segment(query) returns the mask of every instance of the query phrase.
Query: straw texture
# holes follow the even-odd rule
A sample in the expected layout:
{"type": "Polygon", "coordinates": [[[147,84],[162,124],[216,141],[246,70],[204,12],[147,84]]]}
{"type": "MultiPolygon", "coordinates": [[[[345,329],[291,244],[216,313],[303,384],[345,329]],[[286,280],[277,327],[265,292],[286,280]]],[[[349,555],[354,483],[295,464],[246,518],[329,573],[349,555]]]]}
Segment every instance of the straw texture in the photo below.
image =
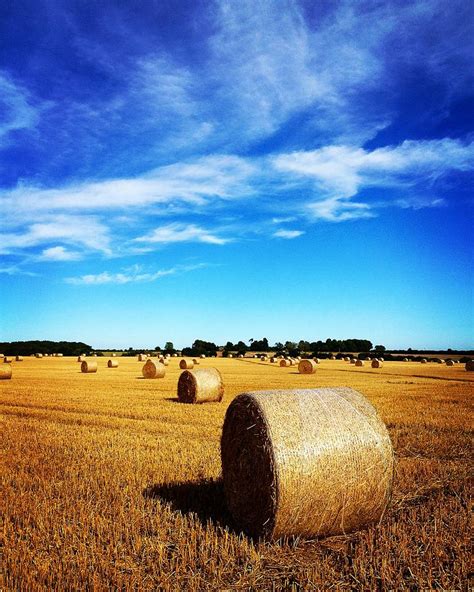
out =
{"type": "Polygon", "coordinates": [[[298,368],[299,373],[304,374],[312,374],[316,371],[317,365],[314,361],[309,359],[307,359],[299,361],[298,368]]]}
{"type": "Polygon", "coordinates": [[[117,368],[119,364],[117,360],[108,360],[107,367],[110,368],[117,368]]]}
{"type": "Polygon", "coordinates": [[[291,365],[290,361],[286,359],[281,359],[279,364],[281,368],[282,367],[286,367],[291,365]]]}
{"type": "Polygon", "coordinates": [[[221,451],[224,488],[228,506],[236,522],[251,536],[272,539],[295,535],[308,536],[334,535],[351,531],[381,519],[390,497],[394,463],[393,450],[387,430],[370,403],[360,393],[348,388],[324,388],[307,390],[268,391],[244,393],[235,398],[227,410],[221,440],[221,451]]]}
{"type": "Polygon", "coordinates": [[[141,362],[146,361],[147,357],[147,355],[145,354],[139,354],[138,357],[138,361],[141,362]]]}
{"type": "Polygon", "coordinates": [[[356,360],[357,359],[353,358],[350,360],[350,363],[355,365],[356,364],[356,360]]]}
{"type": "Polygon", "coordinates": [[[96,373],[98,368],[98,365],[96,361],[82,361],[81,366],[81,372],[84,373],[96,373]]]}
{"type": "Polygon", "coordinates": [[[356,359],[355,365],[358,367],[364,366],[364,361],[359,359],[357,361],[356,359]]]}
{"type": "Polygon", "coordinates": [[[179,367],[184,370],[187,369],[192,369],[194,366],[194,362],[191,360],[182,359],[180,362],[179,367]]]}
{"type": "Polygon", "coordinates": [[[371,365],[372,368],[379,368],[383,367],[383,362],[377,359],[373,359],[375,360],[372,360],[371,365]]]}
{"type": "Polygon", "coordinates": [[[12,368],[10,364],[3,364],[5,365],[0,365],[0,380],[4,380],[13,378],[12,377],[12,368]]]}
{"type": "Polygon", "coordinates": [[[77,362],[81,362],[85,361],[86,357],[85,359],[85,356],[80,355],[79,357],[78,355],[77,362]]]}
{"type": "Polygon", "coordinates": [[[144,378],[149,379],[162,378],[165,376],[166,370],[165,365],[161,361],[151,358],[147,360],[142,369],[142,373],[144,378]]]}
{"type": "Polygon", "coordinates": [[[224,394],[224,387],[221,375],[217,369],[211,368],[204,369],[186,370],[180,375],[177,390],[178,398],[181,402],[186,403],[220,402],[224,394]]]}

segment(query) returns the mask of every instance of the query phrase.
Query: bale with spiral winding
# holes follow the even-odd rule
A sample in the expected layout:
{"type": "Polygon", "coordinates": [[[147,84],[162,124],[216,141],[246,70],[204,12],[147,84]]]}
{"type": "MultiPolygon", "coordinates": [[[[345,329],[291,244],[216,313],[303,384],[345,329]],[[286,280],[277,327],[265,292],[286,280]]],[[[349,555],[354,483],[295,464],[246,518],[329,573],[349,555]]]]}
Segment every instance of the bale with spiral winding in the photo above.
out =
{"type": "Polygon", "coordinates": [[[10,364],[0,365],[0,380],[4,380],[11,379],[12,377],[12,368],[10,364]]]}
{"type": "Polygon", "coordinates": [[[304,374],[312,374],[316,371],[317,365],[313,360],[308,359],[304,359],[304,360],[299,361],[298,368],[299,373],[304,374]]]}
{"type": "Polygon", "coordinates": [[[108,360],[107,367],[110,368],[117,368],[119,364],[117,360],[108,360]]]}
{"type": "Polygon", "coordinates": [[[166,369],[164,364],[158,360],[151,358],[147,360],[142,369],[142,373],[144,378],[148,379],[163,378],[166,372],[166,369]]]}
{"type": "Polygon", "coordinates": [[[178,383],[177,392],[179,401],[186,403],[220,402],[224,394],[224,386],[220,372],[214,368],[192,370],[185,370],[180,376],[178,383]]]}
{"type": "Polygon", "coordinates": [[[182,370],[188,369],[192,369],[194,366],[194,362],[191,360],[182,359],[179,364],[180,369],[184,369],[182,370]]]}
{"type": "Polygon", "coordinates": [[[96,373],[98,368],[98,365],[96,361],[82,361],[81,366],[81,372],[84,373],[96,373]]]}
{"type": "Polygon", "coordinates": [[[393,449],[385,426],[370,403],[359,393],[349,388],[323,388],[303,390],[250,392],[241,394],[233,400],[226,413],[221,440],[221,453],[224,488],[227,504],[237,524],[250,536],[276,540],[284,536],[315,536],[334,535],[348,532],[380,520],[390,499],[394,464],[393,449]]]}

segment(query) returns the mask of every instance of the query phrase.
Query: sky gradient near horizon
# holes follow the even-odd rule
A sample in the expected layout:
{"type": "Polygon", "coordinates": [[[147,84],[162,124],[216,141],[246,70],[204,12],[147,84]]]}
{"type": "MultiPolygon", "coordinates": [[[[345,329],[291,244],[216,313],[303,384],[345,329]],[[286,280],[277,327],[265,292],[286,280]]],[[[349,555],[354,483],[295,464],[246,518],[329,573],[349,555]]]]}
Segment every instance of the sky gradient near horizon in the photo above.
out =
{"type": "Polygon", "coordinates": [[[0,265],[0,340],[55,339],[84,341],[95,347],[153,347],[171,341],[180,348],[199,338],[219,343],[268,337],[269,341],[365,338],[392,348],[473,348],[473,179],[474,163],[473,100],[474,10],[465,1],[420,0],[415,2],[203,1],[190,2],[122,1],[5,0],[0,7],[0,265]]]}

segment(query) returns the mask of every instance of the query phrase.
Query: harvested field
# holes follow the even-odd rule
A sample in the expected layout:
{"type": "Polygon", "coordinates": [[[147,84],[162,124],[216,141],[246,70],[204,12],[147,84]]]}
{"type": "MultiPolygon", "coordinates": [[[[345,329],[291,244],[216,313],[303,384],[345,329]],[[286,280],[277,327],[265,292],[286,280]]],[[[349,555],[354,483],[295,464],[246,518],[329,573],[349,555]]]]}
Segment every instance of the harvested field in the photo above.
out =
{"type": "Polygon", "coordinates": [[[27,358],[19,364],[13,361],[13,379],[0,382],[1,424],[1,482],[0,511],[4,521],[0,536],[3,555],[0,590],[202,590],[355,590],[423,589],[467,590],[469,586],[469,482],[472,442],[474,375],[458,365],[385,362],[382,368],[360,367],[323,359],[314,375],[299,374],[296,366],[283,367],[256,359],[202,359],[200,367],[220,370],[226,389],[221,404],[187,405],[177,402],[176,388],[180,372],[178,359],[172,359],[162,380],[144,380],[137,359],[121,357],[119,367],[110,372],[101,360],[96,374],[82,374],[75,358],[27,358]],[[220,475],[220,434],[225,413],[232,399],[242,391],[348,386],[366,395],[388,427],[397,458],[392,501],[381,523],[358,532],[319,540],[291,539],[268,543],[253,541],[235,530],[227,510],[220,475]]]}

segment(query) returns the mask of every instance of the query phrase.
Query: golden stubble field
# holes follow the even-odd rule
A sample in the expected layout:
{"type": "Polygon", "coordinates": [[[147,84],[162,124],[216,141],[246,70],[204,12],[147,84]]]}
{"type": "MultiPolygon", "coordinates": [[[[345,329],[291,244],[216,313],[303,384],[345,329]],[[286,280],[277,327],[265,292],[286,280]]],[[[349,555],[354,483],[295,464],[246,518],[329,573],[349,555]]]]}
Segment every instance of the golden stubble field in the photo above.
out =
{"type": "Polygon", "coordinates": [[[1,422],[1,591],[12,590],[372,590],[467,590],[469,586],[469,535],[474,375],[466,372],[462,364],[451,368],[436,364],[386,362],[383,369],[357,368],[342,361],[322,361],[315,375],[299,375],[294,367],[286,368],[256,360],[205,359],[201,365],[220,369],[227,389],[222,404],[183,405],[175,401],[179,359],[171,359],[165,379],[142,380],[140,363],[135,359],[119,358],[119,369],[107,369],[107,358],[98,358],[99,373],[83,375],[75,358],[26,359],[13,365],[13,380],[0,382],[1,422]],[[320,540],[290,540],[273,543],[253,542],[235,530],[225,506],[220,480],[220,432],[226,408],[234,396],[244,391],[274,388],[308,388],[327,386],[349,386],[367,395],[387,425],[398,457],[392,502],[381,524],[353,534],[320,540]]]}

